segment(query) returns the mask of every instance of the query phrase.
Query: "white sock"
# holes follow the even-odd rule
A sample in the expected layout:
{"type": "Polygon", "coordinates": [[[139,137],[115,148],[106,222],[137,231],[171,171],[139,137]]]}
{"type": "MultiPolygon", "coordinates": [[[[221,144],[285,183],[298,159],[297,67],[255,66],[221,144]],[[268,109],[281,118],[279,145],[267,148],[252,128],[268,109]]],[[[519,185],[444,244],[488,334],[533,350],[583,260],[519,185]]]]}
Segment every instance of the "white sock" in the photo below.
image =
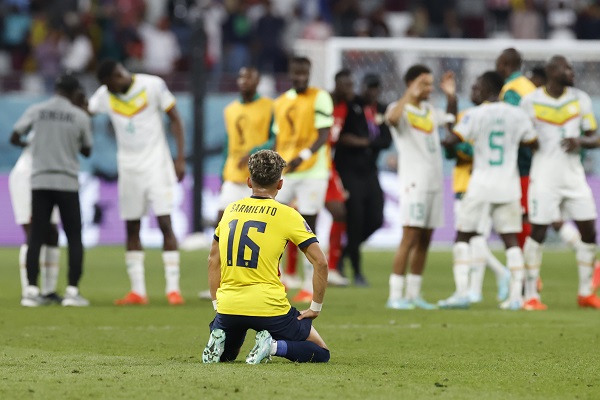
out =
{"type": "Polygon", "coordinates": [[[131,291],[141,296],[146,296],[146,290],[144,272],[144,251],[127,251],[125,256],[127,268],[127,272],[129,276],[131,284],[131,291]]]}
{"type": "Polygon", "coordinates": [[[422,280],[422,276],[420,275],[412,274],[408,273],[406,281],[406,298],[409,300],[414,300],[420,297],[421,288],[422,280]]]}
{"type": "Polygon", "coordinates": [[[522,251],[517,245],[506,250],[507,265],[511,273],[511,277],[509,295],[509,301],[522,301],[524,270],[524,259],[522,251]]]}
{"type": "Polygon", "coordinates": [[[74,286],[67,286],[65,290],[65,295],[70,297],[74,297],[79,295],[79,291],[78,287],[74,286]]]}
{"type": "Polygon", "coordinates": [[[579,288],[578,292],[579,296],[588,296],[593,293],[592,286],[593,267],[596,250],[596,245],[592,243],[588,243],[580,242],[576,249],[576,255],[578,267],[579,281],[579,288]]]}
{"type": "Polygon", "coordinates": [[[481,295],[485,271],[486,262],[489,251],[486,240],[483,236],[475,236],[470,240],[471,254],[470,280],[469,285],[469,292],[477,295],[481,295]]]}
{"type": "Polygon", "coordinates": [[[456,288],[456,295],[460,297],[464,297],[468,296],[469,270],[470,272],[470,247],[468,243],[464,242],[456,242],[453,247],[453,254],[454,258],[453,271],[456,288]]]}
{"type": "Polygon", "coordinates": [[[303,262],[304,278],[302,290],[306,291],[310,293],[313,293],[313,286],[312,282],[314,269],[313,270],[313,265],[307,260],[309,259],[304,259],[303,262]]]}
{"type": "Polygon", "coordinates": [[[496,257],[491,251],[487,245],[487,241],[486,244],[487,248],[486,263],[487,267],[491,269],[495,275],[497,281],[503,278],[507,271],[506,266],[499,261],[496,257]]]}
{"type": "Polygon", "coordinates": [[[24,244],[20,246],[19,257],[19,266],[21,286],[22,292],[22,296],[25,296],[27,288],[29,284],[28,281],[26,265],[26,260],[28,248],[28,244],[24,244]]]}
{"type": "Polygon", "coordinates": [[[569,245],[572,249],[576,250],[578,245],[581,243],[581,235],[579,231],[572,225],[568,223],[564,223],[561,227],[558,233],[562,241],[569,245]]]}
{"type": "Polygon", "coordinates": [[[527,237],[524,245],[523,252],[526,270],[525,295],[526,300],[533,298],[539,298],[539,294],[537,288],[537,283],[539,276],[539,272],[542,259],[542,248],[541,244],[537,242],[530,237],[527,237]]]}
{"type": "Polygon", "coordinates": [[[405,276],[392,273],[389,278],[389,300],[393,301],[402,299],[403,289],[404,291],[405,276]]]}
{"type": "Polygon", "coordinates": [[[277,350],[277,342],[276,340],[272,340],[270,351],[270,355],[275,355],[277,350]]]}
{"type": "Polygon", "coordinates": [[[55,246],[43,246],[41,253],[41,270],[42,274],[41,291],[42,295],[45,295],[56,292],[59,272],[59,267],[60,249],[55,246]]]}
{"type": "Polygon", "coordinates": [[[177,251],[163,251],[162,256],[165,270],[166,288],[166,293],[179,292],[180,290],[179,282],[180,278],[180,253],[177,251]]]}

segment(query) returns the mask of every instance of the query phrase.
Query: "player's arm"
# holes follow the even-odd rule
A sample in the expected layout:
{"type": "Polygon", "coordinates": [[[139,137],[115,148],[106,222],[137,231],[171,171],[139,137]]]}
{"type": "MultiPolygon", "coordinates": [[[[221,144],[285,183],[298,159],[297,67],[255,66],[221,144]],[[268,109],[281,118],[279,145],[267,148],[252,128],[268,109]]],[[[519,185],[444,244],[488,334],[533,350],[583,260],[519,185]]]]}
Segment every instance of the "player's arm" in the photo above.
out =
{"type": "Polygon", "coordinates": [[[402,118],[405,106],[410,102],[415,100],[419,98],[422,92],[422,82],[426,79],[426,75],[422,74],[411,82],[410,86],[407,89],[403,95],[396,103],[389,107],[385,115],[385,120],[388,124],[396,127],[402,118]]]}
{"type": "MultiPolygon", "coordinates": [[[[374,138],[370,143],[370,147],[379,150],[388,148],[392,143],[392,138],[389,126],[383,121],[378,124],[379,131],[379,135],[374,138]]],[[[385,108],[381,109],[378,104],[378,116],[380,112],[385,112],[385,108]]]]}
{"type": "Polygon", "coordinates": [[[369,139],[366,137],[362,137],[353,132],[353,128],[356,123],[353,112],[349,108],[348,113],[344,121],[338,140],[338,145],[348,147],[360,148],[364,148],[369,146],[369,139]]]}
{"type": "Polygon", "coordinates": [[[327,285],[328,273],[328,264],[325,256],[318,243],[316,241],[305,247],[301,248],[309,261],[314,266],[313,281],[313,303],[311,303],[311,307],[300,312],[301,314],[297,319],[302,319],[306,318],[313,319],[317,317],[320,313],[320,306],[322,305],[327,285]],[[315,310],[319,308],[319,312],[315,310]],[[314,303],[316,303],[316,308],[314,303]]]}
{"type": "Polygon", "coordinates": [[[456,82],[454,74],[452,71],[446,71],[442,77],[440,84],[440,88],[446,96],[447,101],[447,105],[446,112],[456,117],[458,107],[457,103],[456,90],[456,82]]]}
{"type": "Polygon", "coordinates": [[[475,120],[473,113],[467,112],[453,128],[451,128],[450,124],[446,124],[447,133],[441,143],[445,148],[451,150],[449,151],[454,151],[456,147],[462,142],[468,142],[474,129],[475,120]]]}
{"type": "Polygon", "coordinates": [[[600,147],[600,138],[596,133],[597,127],[597,123],[593,113],[591,100],[587,94],[580,92],[579,98],[581,109],[582,118],[581,121],[580,128],[583,133],[581,136],[574,138],[566,138],[562,140],[561,145],[568,152],[576,152],[580,149],[590,149],[600,147]]]}
{"type": "Polygon", "coordinates": [[[211,248],[208,259],[208,278],[209,288],[211,295],[212,300],[216,300],[216,292],[220,286],[221,270],[221,262],[219,248],[219,242],[215,239],[213,239],[211,248]]]}
{"type": "Polygon", "coordinates": [[[185,174],[186,165],[185,158],[185,138],[183,124],[181,117],[175,105],[174,105],[166,112],[170,122],[171,132],[176,141],[177,151],[177,156],[174,163],[175,165],[175,169],[178,180],[181,181],[185,174]]]}
{"type": "Polygon", "coordinates": [[[333,102],[330,95],[325,90],[320,90],[315,99],[315,110],[314,121],[318,134],[317,139],[312,143],[310,147],[301,150],[298,156],[288,163],[288,172],[293,172],[302,162],[311,158],[327,141],[331,127],[334,121],[333,116],[333,102]]]}
{"type": "Polygon", "coordinates": [[[22,148],[27,147],[28,143],[23,140],[26,133],[30,132],[34,122],[36,113],[34,109],[35,105],[27,109],[14,125],[12,134],[10,140],[11,144],[22,148]]]}
{"type": "Polygon", "coordinates": [[[92,152],[93,140],[91,124],[91,118],[87,115],[83,114],[80,124],[81,125],[80,152],[84,157],[89,158],[92,152]]]}

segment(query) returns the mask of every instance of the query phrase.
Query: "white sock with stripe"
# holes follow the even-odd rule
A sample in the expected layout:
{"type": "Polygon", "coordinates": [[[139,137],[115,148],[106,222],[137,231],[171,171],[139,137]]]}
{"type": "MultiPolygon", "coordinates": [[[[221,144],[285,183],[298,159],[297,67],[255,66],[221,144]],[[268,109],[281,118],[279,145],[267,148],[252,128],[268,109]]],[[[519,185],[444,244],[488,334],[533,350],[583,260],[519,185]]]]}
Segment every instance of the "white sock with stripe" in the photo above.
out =
{"type": "Polygon", "coordinates": [[[176,251],[163,251],[162,256],[165,270],[166,288],[166,293],[168,294],[172,292],[180,292],[180,255],[179,251],[175,250],[176,251]]]}
{"type": "Polygon", "coordinates": [[[141,296],[145,297],[146,295],[145,274],[144,267],[144,251],[127,251],[125,257],[127,268],[127,272],[129,276],[131,284],[131,291],[141,296]]]}

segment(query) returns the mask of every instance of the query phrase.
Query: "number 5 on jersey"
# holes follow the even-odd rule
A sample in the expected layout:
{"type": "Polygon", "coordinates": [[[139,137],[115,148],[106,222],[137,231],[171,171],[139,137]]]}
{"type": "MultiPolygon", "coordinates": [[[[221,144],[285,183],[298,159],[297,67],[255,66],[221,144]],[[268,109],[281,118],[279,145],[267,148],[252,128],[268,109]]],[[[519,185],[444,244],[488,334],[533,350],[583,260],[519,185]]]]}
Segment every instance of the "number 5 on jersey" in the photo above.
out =
{"type": "Polygon", "coordinates": [[[227,266],[234,266],[257,269],[260,248],[248,235],[251,228],[255,228],[258,233],[264,233],[266,228],[266,222],[256,221],[251,220],[247,221],[243,224],[241,233],[237,247],[237,251],[235,264],[233,258],[233,250],[236,231],[237,231],[238,219],[235,219],[229,222],[229,232],[227,246],[227,266]],[[246,248],[250,249],[250,259],[245,258],[246,248]]]}

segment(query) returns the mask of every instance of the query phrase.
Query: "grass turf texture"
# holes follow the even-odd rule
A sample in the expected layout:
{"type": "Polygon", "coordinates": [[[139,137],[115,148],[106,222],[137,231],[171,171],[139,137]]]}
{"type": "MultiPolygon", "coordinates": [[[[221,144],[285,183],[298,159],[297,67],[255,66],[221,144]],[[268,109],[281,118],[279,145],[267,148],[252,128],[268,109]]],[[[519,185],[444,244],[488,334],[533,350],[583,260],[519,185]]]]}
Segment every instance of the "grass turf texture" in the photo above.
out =
{"type": "MultiPolygon", "coordinates": [[[[227,399],[277,398],[354,399],[440,398],[445,399],[501,399],[598,398],[600,387],[598,376],[600,333],[600,311],[579,310],[576,305],[577,274],[573,254],[565,252],[547,253],[544,262],[544,300],[550,308],[545,312],[509,312],[496,309],[494,276],[487,271],[484,292],[485,301],[468,311],[395,311],[385,309],[392,252],[369,252],[364,255],[365,270],[371,284],[369,288],[332,288],[328,290],[322,315],[314,324],[331,349],[332,358],[328,365],[295,364],[277,357],[272,363],[252,366],[243,363],[254,342],[254,332],[250,331],[239,358],[235,363],[205,365],[201,363],[201,352],[208,338],[208,324],[213,315],[211,303],[197,298],[198,290],[206,288],[206,252],[182,253],[182,290],[188,304],[181,307],[169,307],[164,296],[163,268],[158,251],[147,251],[146,266],[150,304],[142,307],[115,307],[111,302],[128,291],[128,282],[121,248],[98,248],[86,251],[86,268],[81,287],[83,295],[91,299],[92,307],[79,309],[52,306],[36,309],[26,309],[19,306],[17,249],[0,249],[0,399],[182,399],[186,398],[227,399]]],[[[430,256],[423,286],[425,298],[433,302],[452,293],[451,255],[447,252],[433,252],[430,256]]],[[[64,288],[66,255],[62,252],[61,283],[64,288]]]]}

